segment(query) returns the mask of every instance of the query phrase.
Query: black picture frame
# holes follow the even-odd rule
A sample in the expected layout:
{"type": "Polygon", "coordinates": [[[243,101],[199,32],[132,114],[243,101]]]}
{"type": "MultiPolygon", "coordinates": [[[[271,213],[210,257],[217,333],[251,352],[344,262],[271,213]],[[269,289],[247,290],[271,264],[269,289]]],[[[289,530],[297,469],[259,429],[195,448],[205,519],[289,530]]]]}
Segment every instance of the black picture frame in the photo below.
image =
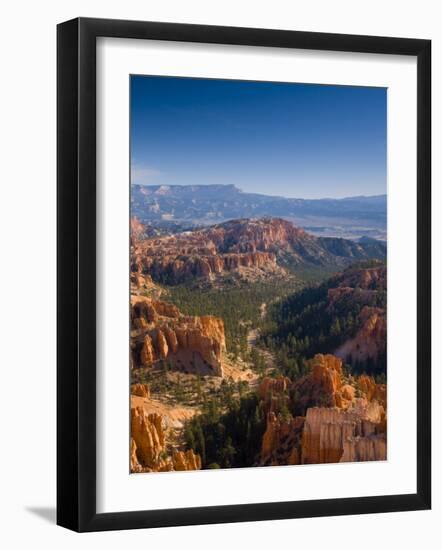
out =
{"type": "Polygon", "coordinates": [[[430,232],[431,220],[431,40],[333,34],[150,22],[79,18],[57,25],[58,58],[57,63],[57,157],[58,161],[57,322],[57,524],[79,532],[249,521],[417,510],[429,509],[431,505],[431,335],[430,291],[431,285],[430,232]],[[96,259],[96,38],[108,37],[189,42],[403,55],[417,57],[417,341],[417,493],[368,497],[233,505],[110,513],[96,513],[96,259]]]}

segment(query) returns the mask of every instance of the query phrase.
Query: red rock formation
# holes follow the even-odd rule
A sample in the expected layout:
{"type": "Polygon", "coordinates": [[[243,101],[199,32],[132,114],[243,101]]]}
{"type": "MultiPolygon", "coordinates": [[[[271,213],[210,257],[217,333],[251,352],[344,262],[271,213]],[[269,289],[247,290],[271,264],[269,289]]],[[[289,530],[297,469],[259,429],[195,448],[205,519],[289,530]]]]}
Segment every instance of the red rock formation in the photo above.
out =
{"type": "MultiPolygon", "coordinates": [[[[258,279],[286,275],[285,270],[277,265],[277,254],[280,250],[289,248],[295,243],[314,242],[314,238],[285,220],[276,219],[266,220],[237,220],[206,229],[141,240],[134,238],[131,255],[132,271],[150,275],[156,280],[165,280],[169,283],[177,283],[194,278],[211,279],[225,273],[235,272],[244,277],[258,279]]],[[[135,221],[134,235],[142,233],[135,221]]]]}
{"type": "Polygon", "coordinates": [[[386,290],[387,280],[387,273],[386,266],[382,264],[378,266],[370,268],[350,269],[346,270],[341,274],[335,276],[336,288],[350,289],[355,290],[374,290],[378,291],[382,290],[386,290]]]}
{"type": "Polygon", "coordinates": [[[386,344],[387,330],[385,309],[381,307],[373,307],[369,304],[384,303],[387,281],[387,271],[385,265],[379,265],[371,268],[354,269],[350,268],[330,280],[331,286],[328,290],[328,311],[333,314],[335,310],[341,306],[348,307],[357,304],[362,310],[355,321],[358,328],[357,334],[344,342],[334,353],[339,357],[350,362],[365,362],[370,359],[375,361],[386,356],[386,344]]]}
{"type": "Polygon", "coordinates": [[[376,400],[386,409],[387,403],[387,393],[386,384],[376,384],[375,380],[371,377],[366,375],[362,375],[357,378],[356,383],[357,387],[365,396],[369,401],[376,400]]]}
{"type": "Polygon", "coordinates": [[[181,365],[183,369],[192,372],[222,376],[222,359],[226,349],[224,326],[222,319],[211,316],[192,317],[181,315],[176,306],[160,301],[156,301],[144,296],[132,296],[131,305],[131,342],[133,367],[149,367],[161,360],[168,360],[174,366],[181,365]]]}
{"type": "Polygon", "coordinates": [[[270,412],[279,413],[283,404],[287,404],[288,400],[288,393],[291,383],[289,378],[283,376],[279,376],[275,378],[264,378],[258,388],[258,394],[260,398],[264,403],[266,412],[270,412]]]}
{"type": "MultiPolygon", "coordinates": [[[[292,264],[308,263],[317,265],[330,263],[336,265],[347,265],[349,259],[369,257],[363,246],[351,241],[339,242],[317,238],[283,219],[275,218],[233,220],[204,229],[163,236],[155,236],[141,240],[133,239],[131,270],[150,274],[154,280],[175,284],[189,279],[202,277],[211,280],[224,273],[236,272],[247,278],[255,279],[287,275],[285,270],[277,265],[277,256],[289,256],[292,264]]],[[[369,279],[361,282],[368,287],[370,283],[369,279]]]]}
{"type": "Polygon", "coordinates": [[[161,467],[161,454],[165,449],[165,436],[162,424],[162,416],[155,413],[147,415],[141,407],[131,408],[131,435],[136,445],[135,450],[138,461],[142,467],[157,469],[161,467]]]}
{"type": "Polygon", "coordinates": [[[342,456],[340,462],[376,461],[386,460],[387,454],[387,449],[386,434],[377,434],[379,435],[372,434],[365,437],[349,437],[344,442],[342,456]]]}
{"type": "Polygon", "coordinates": [[[302,463],[309,464],[339,462],[343,456],[344,444],[348,438],[369,436],[376,432],[376,424],[367,418],[362,410],[344,410],[336,408],[318,408],[314,407],[307,410],[302,440],[302,463]]]}
{"type": "Polygon", "coordinates": [[[198,470],[202,468],[201,461],[201,457],[195,453],[192,449],[185,451],[173,451],[172,458],[173,470],[178,471],[198,470]]]}
{"type": "Polygon", "coordinates": [[[210,279],[217,275],[233,272],[242,273],[241,268],[253,268],[257,279],[266,278],[270,275],[284,275],[285,271],[277,266],[275,254],[259,252],[239,254],[213,254],[209,256],[203,256],[200,250],[196,256],[184,256],[179,253],[164,252],[162,245],[157,249],[140,253],[138,265],[141,272],[150,274],[158,281],[166,280],[171,283],[179,283],[196,278],[210,279]]]}
{"type": "Polygon", "coordinates": [[[163,417],[156,413],[148,414],[140,407],[131,408],[131,439],[130,460],[132,473],[145,472],[175,471],[192,470],[201,469],[201,458],[191,450],[185,451],[172,450],[171,454],[168,453],[166,447],[166,432],[163,424],[163,417]]]}
{"type": "Polygon", "coordinates": [[[178,342],[176,334],[174,330],[168,326],[164,326],[163,330],[167,343],[168,346],[168,350],[172,353],[177,353],[178,349],[178,342]]]}
{"type": "Polygon", "coordinates": [[[387,329],[385,313],[383,309],[365,306],[359,315],[359,320],[362,325],[355,337],[347,341],[335,351],[336,355],[344,359],[351,358],[352,361],[364,361],[369,358],[376,359],[386,352],[386,337],[387,329]]]}
{"type": "Polygon", "coordinates": [[[279,376],[275,378],[269,378],[267,377],[263,379],[259,386],[258,391],[260,398],[264,401],[268,400],[271,395],[282,394],[288,390],[291,383],[290,379],[283,376],[279,376]]]}
{"type": "Polygon", "coordinates": [[[180,317],[180,313],[178,309],[175,305],[162,301],[152,301],[152,305],[157,315],[160,316],[169,317],[174,319],[180,317]]]}
{"type": "Polygon", "coordinates": [[[142,472],[142,467],[138,460],[136,451],[137,447],[134,439],[132,438],[131,437],[130,444],[130,471],[133,473],[137,473],[142,472]]]}
{"type": "Polygon", "coordinates": [[[314,358],[309,361],[310,372],[298,381],[291,387],[290,392],[295,405],[295,409],[300,415],[304,415],[307,408],[314,406],[335,407],[345,408],[349,406],[354,396],[354,390],[342,383],[342,363],[341,359],[333,355],[316,354],[314,358]]]}
{"type": "MultiPolygon", "coordinates": [[[[383,395],[382,388],[378,389],[373,379],[367,376],[360,377],[355,384],[343,383],[342,363],[340,359],[331,355],[324,355],[318,354],[310,361],[311,373],[295,384],[292,390],[292,396],[301,402],[301,409],[307,410],[302,439],[302,463],[321,463],[336,462],[341,460],[344,450],[344,443],[350,438],[362,438],[385,431],[386,416],[384,406],[375,397],[383,395]],[[356,389],[363,394],[361,398],[356,398],[356,389]]],[[[353,452],[357,456],[357,449],[353,452]]],[[[377,456],[381,456],[380,450],[377,456]]]]}
{"type": "MultiPolygon", "coordinates": [[[[145,334],[143,338],[140,354],[140,362],[141,366],[150,366],[158,359],[153,343],[151,336],[149,334],[145,334]]],[[[136,366],[140,366],[137,363],[136,366]]]]}
{"type": "Polygon", "coordinates": [[[301,463],[301,440],[304,423],[304,418],[300,417],[285,419],[271,411],[267,418],[266,430],[263,436],[259,461],[259,465],[293,465],[301,463]]]}
{"type": "Polygon", "coordinates": [[[148,385],[146,384],[138,383],[136,384],[132,384],[131,387],[131,395],[135,395],[140,397],[149,398],[150,396],[150,390],[148,385]]]}
{"type": "Polygon", "coordinates": [[[258,389],[258,393],[268,412],[266,430],[263,437],[259,465],[286,464],[309,464],[328,463],[352,460],[386,460],[386,419],[385,386],[377,384],[372,378],[364,375],[356,379],[344,377],[341,360],[336,356],[318,354],[309,362],[310,370],[309,374],[293,384],[284,377],[264,379],[258,389]],[[280,413],[280,403],[290,394],[290,402],[285,401],[285,418],[280,413]],[[288,410],[296,412],[299,416],[287,417],[288,410]]]}
{"type": "Polygon", "coordinates": [[[134,242],[144,238],[146,232],[146,228],[136,217],[132,217],[130,221],[130,228],[131,240],[134,242]]]}
{"type": "Polygon", "coordinates": [[[267,218],[269,219],[245,220],[236,220],[206,229],[206,234],[216,246],[224,248],[229,247],[229,251],[236,253],[246,253],[260,251],[274,251],[278,248],[285,248],[296,243],[302,242],[310,237],[305,231],[289,222],[280,218],[267,218]]]}

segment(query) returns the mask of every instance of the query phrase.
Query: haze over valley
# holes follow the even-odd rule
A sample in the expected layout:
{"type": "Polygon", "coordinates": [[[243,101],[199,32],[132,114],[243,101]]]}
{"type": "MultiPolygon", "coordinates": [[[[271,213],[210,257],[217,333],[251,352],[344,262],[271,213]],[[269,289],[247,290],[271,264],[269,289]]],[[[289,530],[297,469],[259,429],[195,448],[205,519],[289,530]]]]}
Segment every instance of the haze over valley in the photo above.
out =
{"type": "Polygon", "coordinates": [[[132,216],[147,224],[153,223],[160,227],[172,229],[188,228],[203,225],[211,225],[233,219],[263,217],[281,217],[317,236],[341,237],[355,239],[366,237],[386,240],[386,195],[349,197],[342,199],[298,199],[244,192],[234,185],[135,185],[131,188],[131,208],[132,216]]]}

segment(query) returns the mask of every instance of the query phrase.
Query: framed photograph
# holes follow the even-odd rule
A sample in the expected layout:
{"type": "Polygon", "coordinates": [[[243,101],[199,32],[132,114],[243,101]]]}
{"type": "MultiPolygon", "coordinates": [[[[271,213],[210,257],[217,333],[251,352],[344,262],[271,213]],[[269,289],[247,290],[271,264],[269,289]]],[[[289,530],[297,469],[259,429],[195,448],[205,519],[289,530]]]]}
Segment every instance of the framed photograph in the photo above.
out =
{"type": "Polygon", "coordinates": [[[57,523],[77,532],[430,509],[431,504],[430,209],[430,46],[429,40],[79,18],[58,25],[58,489],[57,523]]]}

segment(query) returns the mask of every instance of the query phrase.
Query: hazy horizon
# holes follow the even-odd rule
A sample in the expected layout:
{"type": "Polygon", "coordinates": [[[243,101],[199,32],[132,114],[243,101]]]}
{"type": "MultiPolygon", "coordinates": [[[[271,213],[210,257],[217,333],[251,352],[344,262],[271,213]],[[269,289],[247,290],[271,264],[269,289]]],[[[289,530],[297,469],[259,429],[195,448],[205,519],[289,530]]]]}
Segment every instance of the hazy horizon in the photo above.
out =
{"type": "Polygon", "coordinates": [[[130,185],[138,185],[142,187],[166,187],[170,188],[177,187],[207,187],[211,186],[226,187],[234,187],[242,193],[263,195],[271,197],[275,197],[291,199],[310,200],[339,200],[361,198],[372,198],[386,196],[387,192],[368,195],[366,194],[340,196],[330,197],[332,196],[314,197],[315,198],[307,197],[303,197],[298,195],[294,196],[288,196],[271,193],[247,191],[245,191],[239,186],[235,184],[178,184],[180,183],[169,184],[141,183],[133,182],[130,185]]]}
{"type": "Polygon", "coordinates": [[[386,194],[386,88],[360,87],[147,76],[131,76],[131,178],[133,183],[145,185],[234,185],[244,192],[291,198],[340,198],[386,194]]]}

